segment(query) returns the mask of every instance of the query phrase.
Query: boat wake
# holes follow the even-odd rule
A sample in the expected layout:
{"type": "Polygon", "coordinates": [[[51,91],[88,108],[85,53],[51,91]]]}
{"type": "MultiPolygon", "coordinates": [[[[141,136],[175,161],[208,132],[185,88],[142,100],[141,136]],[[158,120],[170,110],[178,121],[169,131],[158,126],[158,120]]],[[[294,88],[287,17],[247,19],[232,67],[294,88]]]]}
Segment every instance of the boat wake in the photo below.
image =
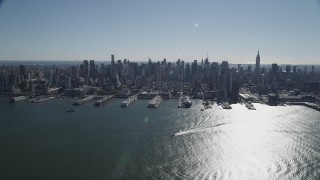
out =
{"type": "Polygon", "coordinates": [[[207,131],[212,131],[212,128],[214,128],[226,125],[233,124],[235,123],[219,123],[221,124],[217,124],[212,126],[204,127],[200,127],[188,129],[183,130],[179,132],[173,134],[173,136],[177,136],[189,134],[200,133],[209,132],[207,131]]]}

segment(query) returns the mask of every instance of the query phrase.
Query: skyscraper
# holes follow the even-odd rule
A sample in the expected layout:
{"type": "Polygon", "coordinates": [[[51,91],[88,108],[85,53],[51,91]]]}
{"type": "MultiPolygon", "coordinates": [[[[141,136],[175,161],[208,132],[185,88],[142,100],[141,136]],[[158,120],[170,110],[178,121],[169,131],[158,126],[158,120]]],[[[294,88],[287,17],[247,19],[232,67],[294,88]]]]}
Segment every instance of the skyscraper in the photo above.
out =
{"type": "Polygon", "coordinates": [[[115,63],[114,56],[112,53],[111,58],[111,68],[112,74],[115,73],[115,63]]]}
{"type": "Polygon", "coordinates": [[[260,72],[260,59],[259,50],[258,53],[256,57],[256,61],[255,72],[258,76],[260,72]]]}
{"type": "Polygon", "coordinates": [[[286,67],[286,72],[288,75],[291,71],[291,67],[292,66],[288,65],[286,67]]]}
{"type": "Polygon", "coordinates": [[[82,77],[87,77],[89,72],[89,64],[88,60],[84,60],[82,72],[82,77]]]}
{"type": "Polygon", "coordinates": [[[89,72],[90,76],[90,77],[94,77],[95,75],[95,65],[94,60],[90,60],[89,62],[90,68],[90,72],[89,70],[90,74],[89,72]]]}
{"type": "Polygon", "coordinates": [[[273,63],[272,66],[272,72],[271,72],[273,76],[277,76],[276,75],[278,71],[278,67],[276,63],[273,63]]]}

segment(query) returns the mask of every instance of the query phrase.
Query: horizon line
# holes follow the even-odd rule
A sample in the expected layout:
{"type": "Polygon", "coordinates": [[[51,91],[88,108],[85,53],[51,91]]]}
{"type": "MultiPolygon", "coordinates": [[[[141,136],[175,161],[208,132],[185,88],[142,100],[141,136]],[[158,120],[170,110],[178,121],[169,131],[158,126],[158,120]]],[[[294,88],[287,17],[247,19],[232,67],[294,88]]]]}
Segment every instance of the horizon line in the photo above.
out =
{"type": "MultiPolygon", "coordinates": [[[[61,62],[82,62],[85,60],[92,60],[100,62],[111,62],[111,60],[99,60],[89,59],[86,59],[82,60],[0,60],[0,62],[11,62],[9,61],[17,62],[21,61],[22,62],[42,62],[48,62],[52,61],[61,62]]],[[[267,62],[269,63],[260,63],[260,65],[270,65],[274,64],[283,65],[320,65],[320,63],[318,64],[314,64],[306,63],[302,64],[294,63],[281,63],[271,62],[273,63],[267,62]]],[[[238,63],[230,62],[227,60],[220,60],[221,62],[224,61],[228,61],[229,64],[236,64],[234,65],[243,64],[257,64],[254,62],[242,62],[238,63]]],[[[131,62],[148,62],[148,60],[128,60],[131,62]]],[[[183,60],[181,61],[188,62],[192,62],[195,60],[183,60]]],[[[157,61],[161,62],[163,60],[152,60],[151,58],[152,62],[157,62],[157,61]]],[[[175,61],[167,60],[167,62],[176,62],[177,60],[175,61]]],[[[220,63],[217,61],[210,61],[212,62],[216,62],[220,63]]],[[[117,61],[119,60],[114,60],[117,61]]],[[[200,62],[201,64],[201,59],[200,62]]],[[[164,59],[166,59],[165,57],[164,59]]],[[[122,59],[121,61],[123,61],[122,59]]],[[[199,61],[198,59],[197,61],[199,61]]]]}

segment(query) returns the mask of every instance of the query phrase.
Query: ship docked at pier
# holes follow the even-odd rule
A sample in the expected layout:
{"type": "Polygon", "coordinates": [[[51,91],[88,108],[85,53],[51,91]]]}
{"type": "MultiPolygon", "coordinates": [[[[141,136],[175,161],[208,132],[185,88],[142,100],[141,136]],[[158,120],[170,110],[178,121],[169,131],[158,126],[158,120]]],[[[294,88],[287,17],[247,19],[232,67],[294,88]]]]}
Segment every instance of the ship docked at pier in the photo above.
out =
{"type": "Polygon", "coordinates": [[[146,107],[151,108],[157,108],[160,104],[162,100],[161,96],[155,96],[154,98],[149,101],[148,102],[148,106],[146,107]]]}
{"type": "Polygon", "coordinates": [[[21,101],[27,99],[27,97],[25,96],[16,96],[18,97],[14,97],[10,99],[10,102],[14,103],[15,102],[21,101]]]}
{"type": "Polygon", "coordinates": [[[137,100],[137,96],[139,95],[135,95],[131,96],[125,100],[121,102],[123,103],[120,104],[121,107],[127,107],[135,101],[137,100]]]}

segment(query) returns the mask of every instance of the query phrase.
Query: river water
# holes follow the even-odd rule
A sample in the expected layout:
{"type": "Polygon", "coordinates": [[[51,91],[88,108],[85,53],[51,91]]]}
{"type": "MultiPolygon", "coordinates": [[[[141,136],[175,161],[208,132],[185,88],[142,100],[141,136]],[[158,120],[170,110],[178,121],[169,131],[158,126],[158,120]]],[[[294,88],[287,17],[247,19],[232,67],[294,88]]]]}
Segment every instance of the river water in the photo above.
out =
{"type": "Polygon", "coordinates": [[[72,105],[73,99],[57,99],[37,104],[27,102],[7,103],[8,98],[0,98],[0,179],[309,179],[320,178],[320,112],[301,106],[283,106],[273,107],[255,103],[256,111],[248,110],[244,105],[238,104],[232,105],[232,110],[225,110],[215,104],[212,108],[201,111],[202,101],[194,99],[194,104],[190,109],[176,108],[176,100],[164,100],[158,109],[146,108],[147,100],[139,100],[127,108],[120,108],[120,103],[125,99],[115,99],[100,107],[95,107],[91,102],[74,108],[75,112],[65,112],[72,105]],[[176,137],[169,137],[174,133],[176,137]]]}

